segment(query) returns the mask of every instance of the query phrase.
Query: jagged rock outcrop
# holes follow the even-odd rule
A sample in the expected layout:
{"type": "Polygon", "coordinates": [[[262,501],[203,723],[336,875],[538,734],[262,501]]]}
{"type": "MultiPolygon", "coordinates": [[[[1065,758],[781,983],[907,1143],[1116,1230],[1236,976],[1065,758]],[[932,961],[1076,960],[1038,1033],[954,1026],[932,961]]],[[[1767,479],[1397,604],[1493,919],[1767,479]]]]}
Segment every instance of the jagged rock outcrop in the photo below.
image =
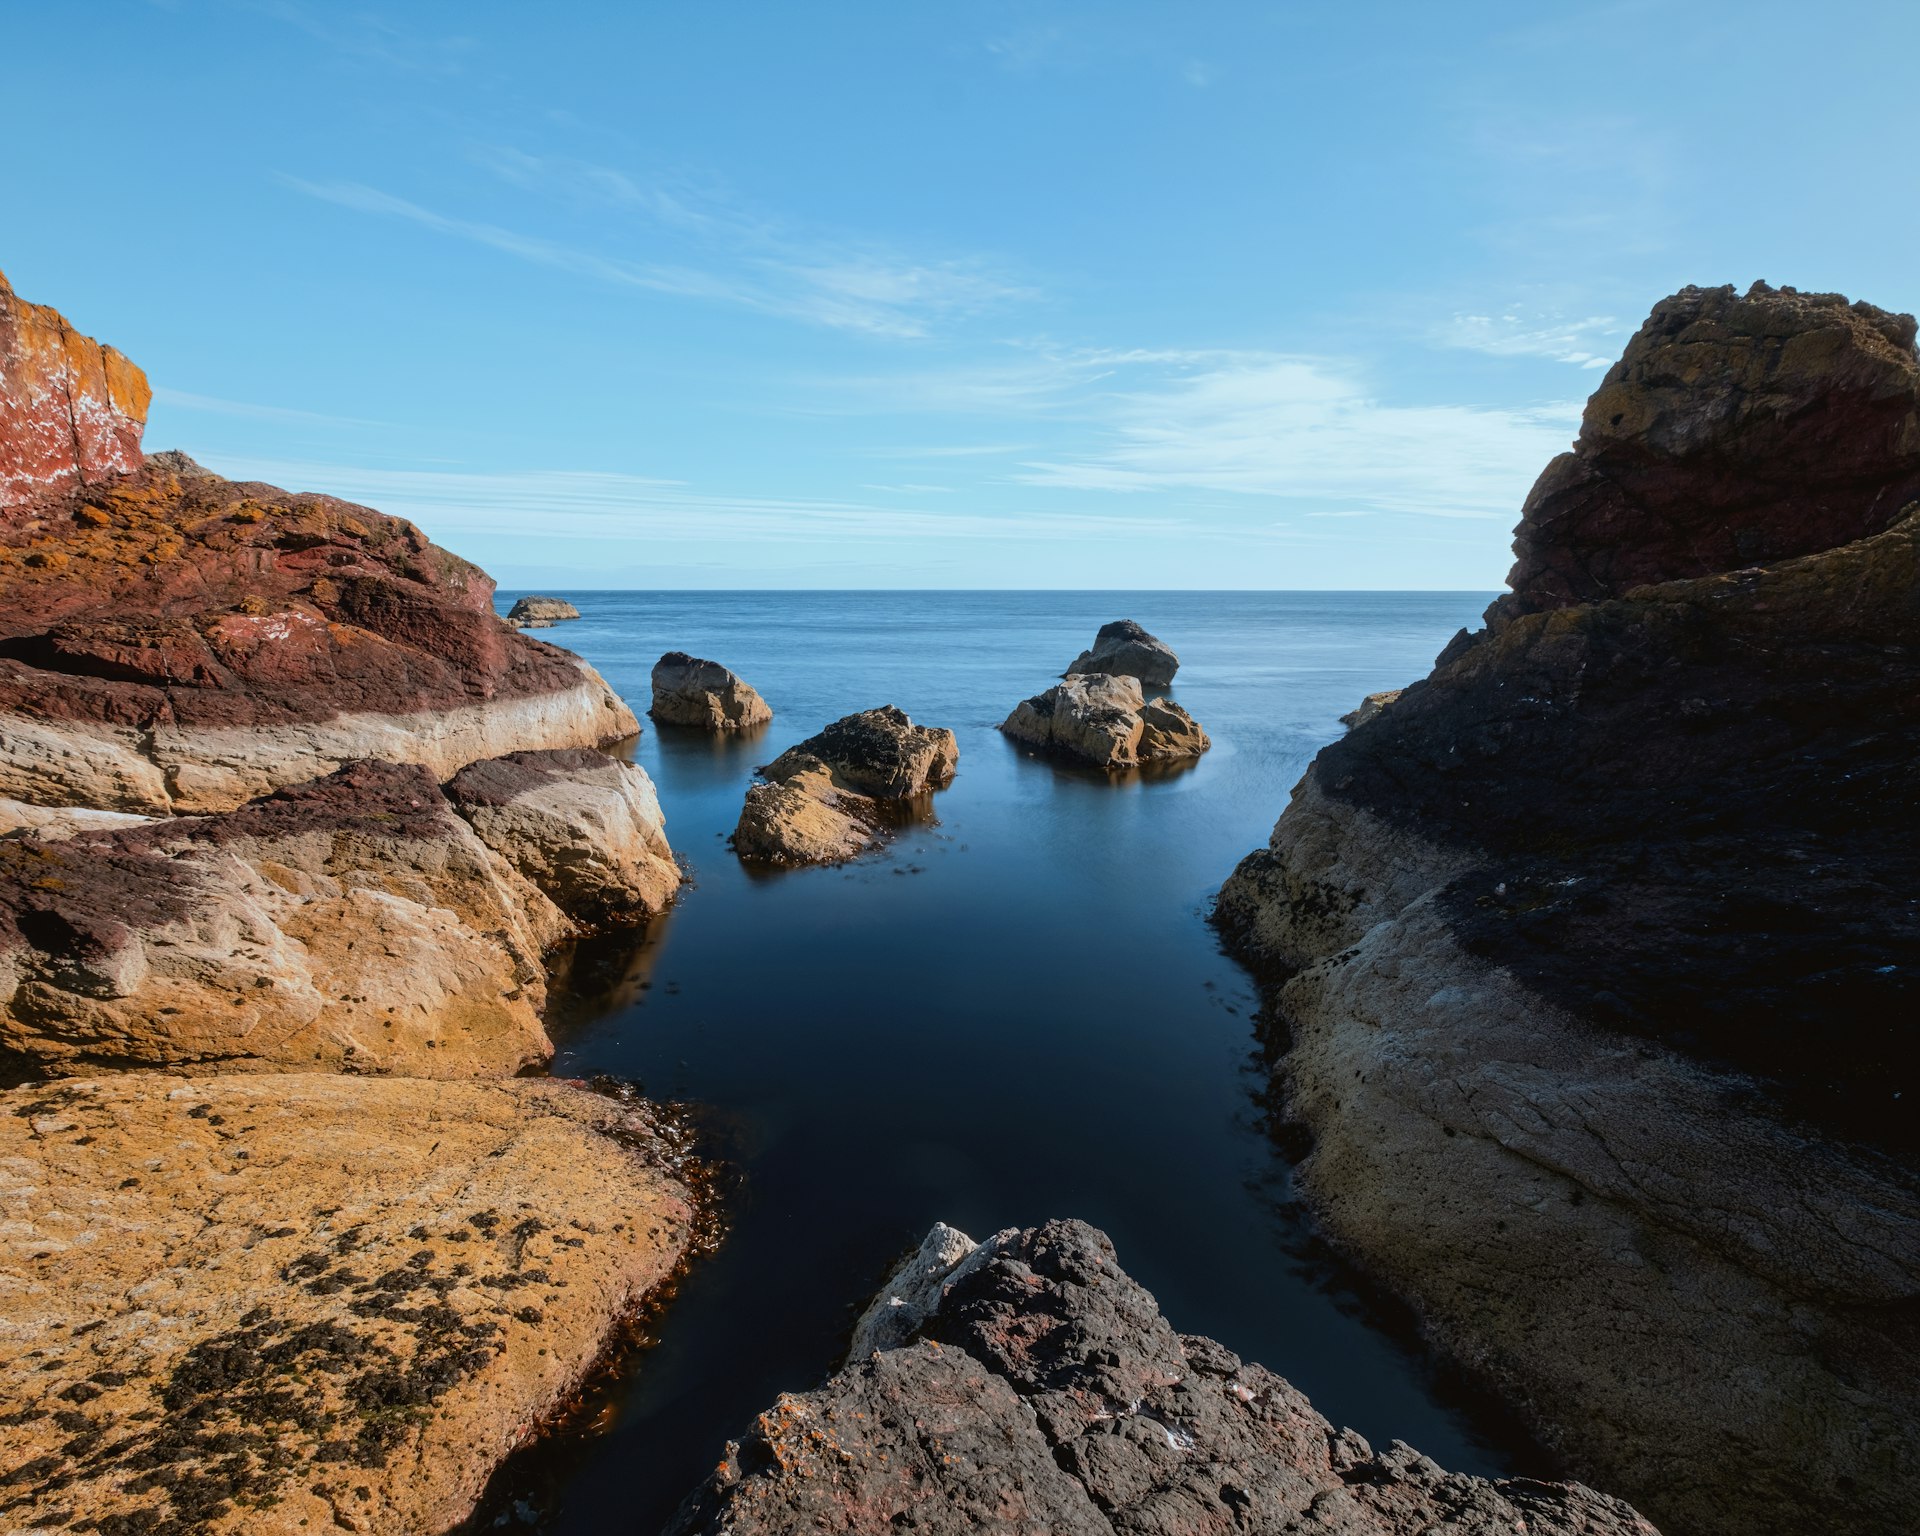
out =
{"type": "Polygon", "coordinates": [[[485,844],[529,880],[578,925],[593,928],[634,924],[660,913],[671,901],[683,878],[665,834],[664,820],[651,779],[639,766],[588,748],[516,753],[467,765],[445,785],[447,796],[485,844]]]}
{"type": "Polygon", "coordinates": [[[1330,1425],[1290,1383],[1206,1338],[1176,1334],[1149,1294],[1120,1269],[1106,1236],[1080,1222],[1056,1221],[971,1248],[962,1235],[939,1228],[875,1303],[915,1296],[913,1326],[875,1348],[863,1347],[820,1389],[783,1397],[758,1419],[676,1517],[669,1536],[779,1536],[822,1529],[862,1536],[901,1531],[1039,1536],[1316,1531],[1364,1536],[1445,1530],[1463,1536],[1652,1536],[1653,1528],[1624,1504],[1577,1485],[1452,1475],[1401,1442],[1380,1453],[1354,1432],[1330,1425]]]}
{"type": "Polygon", "coordinates": [[[0,839],[0,1043],[50,1071],[75,1072],[94,1064],[187,1065],[219,1069],[344,1069],[440,1077],[508,1074],[552,1052],[541,1022],[544,950],[582,927],[635,919],[660,909],[678,880],[644,772],[593,753],[529,753],[465,769],[449,798],[420,766],[367,761],[219,815],[169,818],[91,830],[61,824],[0,839]]]}
{"type": "Polygon", "coordinates": [[[315,1074],[187,1079],[137,1072],[0,1093],[0,1352],[8,1458],[0,1472],[0,1526],[13,1531],[271,1533],[445,1531],[468,1515],[494,1465],[562,1408],[638,1302],[671,1278],[697,1227],[687,1190],[676,1176],[683,1136],[644,1107],[557,1082],[433,1083],[315,1074]]]}
{"type": "Polygon", "coordinates": [[[1366,695],[1358,707],[1340,717],[1340,723],[1350,729],[1369,721],[1400,697],[1402,689],[1391,689],[1366,695]]]}
{"type": "Polygon", "coordinates": [[[1575,449],[1549,463],[1527,500],[1515,536],[1511,594],[1495,604],[1495,619],[1626,594],[1637,586],[1758,566],[1831,548],[1886,529],[1920,493],[1920,379],[1913,319],[1833,294],[1811,294],[1756,283],[1743,298],[1731,287],[1686,289],[1658,304],[1588,403],[1575,449]]]}
{"type": "Polygon", "coordinates": [[[142,465],[140,443],[152,392],[142,371],[119,352],[77,332],[57,311],[19,299],[0,272],[0,513],[45,495],[136,470],[142,465]]]}
{"type": "Polygon", "coordinates": [[[1132,675],[1077,674],[1018,705],[999,728],[1004,734],[1030,745],[1114,770],[1198,756],[1211,744],[1204,731],[1181,706],[1166,698],[1146,700],[1139,682],[1132,675]]]}
{"type": "Polygon", "coordinates": [[[760,770],[764,782],[750,787],[732,841],[743,858],[781,864],[838,863],[870,850],[923,807],[929,792],[950,782],[957,768],[958,742],[950,729],[916,726],[905,713],[891,705],[843,717],[760,770]]]}
{"type": "Polygon", "coordinates": [[[556,622],[580,619],[581,615],[576,606],[565,600],[545,596],[527,595],[515,600],[507,616],[509,623],[517,627],[549,627],[556,622]]]}
{"type": "Polygon", "coordinates": [[[1078,674],[1104,674],[1133,677],[1149,688],[1170,686],[1179,665],[1178,658],[1170,648],[1132,620],[1119,620],[1104,625],[1098,630],[1093,647],[1081,653],[1062,675],[1069,677],[1078,674]]]}
{"type": "Polygon", "coordinates": [[[656,722],[717,731],[746,730],[771,721],[772,712],[758,692],[725,666],[674,650],[663,655],[651,672],[652,703],[649,713],[656,722]]]}
{"type": "Polygon", "coordinates": [[[1677,499],[1652,528],[1650,554],[1617,547],[1603,570],[1588,545],[1599,527],[1624,540],[1638,524],[1528,515],[1521,571],[1586,572],[1618,593],[1580,602],[1536,584],[1446,651],[1430,677],[1319,754],[1273,833],[1221,891],[1218,917],[1242,953],[1272,971],[1285,1111],[1311,1135],[1298,1183],[1339,1242],[1416,1305],[1433,1336],[1518,1403],[1573,1467],[1678,1528],[1711,1533],[1904,1529],[1920,1487],[1920,1179],[1915,1176],[1914,979],[1920,972],[1920,648],[1920,506],[1885,507],[1908,493],[1905,424],[1886,400],[1912,371],[1913,322],[1829,298],[1693,291],[1661,305],[1588,409],[1615,434],[1595,462],[1636,465],[1637,508],[1663,483],[1677,499]],[[1689,526],[1685,493],[1707,467],[1713,518],[1689,526]],[[1674,576],[1672,567],[1715,558],[1732,569],[1674,576]]]}

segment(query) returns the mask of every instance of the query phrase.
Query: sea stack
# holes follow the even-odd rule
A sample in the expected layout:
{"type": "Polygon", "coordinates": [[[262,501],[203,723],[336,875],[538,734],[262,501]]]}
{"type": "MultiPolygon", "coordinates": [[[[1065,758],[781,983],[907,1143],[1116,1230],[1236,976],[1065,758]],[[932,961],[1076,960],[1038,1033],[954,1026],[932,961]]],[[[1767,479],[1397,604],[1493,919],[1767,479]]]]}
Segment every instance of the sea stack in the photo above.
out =
{"type": "Polygon", "coordinates": [[[720,732],[749,730],[772,720],[772,712],[758,692],[725,666],[675,650],[662,655],[651,672],[652,703],[649,713],[655,722],[720,732]]]}
{"type": "Polygon", "coordinates": [[[1516,531],[1513,590],[1389,708],[1319,753],[1272,833],[1220,892],[1219,921],[1240,952],[1273,976],[1283,1111],[1312,1138],[1297,1184],[1337,1241],[1415,1306],[1432,1338],[1519,1403],[1569,1467],[1680,1530],[1734,1536],[1828,1528],[1892,1533],[1909,1527],[1920,1496],[1920,1204],[1912,979],[1920,970],[1914,765],[1920,754],[1920,380],[1914,320],[1841,298],[1762,286],[1687,290],[1659,303],[1590,401],[1576,448],[1546,468],[1516,531]]]}
{"type": "Polygon", "coordinates": [[[1041,694],[1022,702],[998,728],[1009,737],[1040,749],[1109,769],[1122,769],[1199,757],[1211,744],[1205,732],[1182,707],[1167,698],[1145,699],[1140,683],[1131,675],[1074,674],[1041,694]]]}
{"type": "Polygon", "coordinates": [[[1104,625],[1098,630],[1094,646],[1080,654],[1062,675],[1101,674],[1132,677],[1148,688],[1163,688],[1171,685],[1179,666],[1178,658],[1171,649],[1132,620],[1119,620],[1104,625]]]}
{"type": "Polygon", "coordinates": [[[507,617],[509,624],[523,628],[549,627],[555,623],[580,619],[581,615],[577,607],[568,601],[547,596],[529,595],[517,599],[511,607],[507,617]]]}
{"type": "Polygon", "coordinates": [[[958,746],[952,730],[915,725],[905,713],[889,705],[844,717],[760,769],[763,782],[750,788],[732,840],[742,858],[778,864],[840,863],[872,849],[933,790],[950,782],[957,768],[958,746]]]}

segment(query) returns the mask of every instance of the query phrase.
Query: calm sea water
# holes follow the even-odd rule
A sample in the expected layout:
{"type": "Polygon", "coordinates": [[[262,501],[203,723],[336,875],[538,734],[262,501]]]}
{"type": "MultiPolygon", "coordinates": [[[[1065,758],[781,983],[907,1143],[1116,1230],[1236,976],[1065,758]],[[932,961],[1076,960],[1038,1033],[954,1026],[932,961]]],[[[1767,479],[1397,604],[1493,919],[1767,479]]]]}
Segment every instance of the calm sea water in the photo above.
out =
{"type": "Polygon", "coordinates": [[[760,689],[777,716],[748,741],[648,727],[634,753],[656,782],[674,847],[693,865],[694,885],[652,930],[581,954],[574,991],[558,1001],[556,1075],[637,1078],[652,1097],[694,1101],[717,1147],[743,1174],[723,1249],[697,1269],[594,1429],[522,1459],[487,1519],[557,1533],[656,1530],[734,1436],[780,1391],[810,1388],[837,1365],[853,1317],[899,1256],[939,1219],[976,1234],[1071,1215],[1103,1227],[1179,1330],[1208,1334],[1294,1380],[1326,1415],[1382,1443],[1397,1436],[1461,1471],[1520,1469],[1530,1455],[1501,1425],[1445,1386],[1394,1319],[1356,1295],[1290,1203],[1287,1163],[1262,1125],[1254,988],[1203,921],[1209,899],[1242,854],[1264,840],[1305,765],[1363,694],[1420,677],[1455,629],[1475,622],[1488,594],[1152,593],[580,593],[569,593],[586,617],[547,633],[587,657],[643,716],[653,661],[676,647],[726,663],[760,689]],[[959,776],[934,799],[936,822],[908,829],[883,855],[843,868],[753,874],[726,847],[754,768],[843,713],[889,703],[959,734],[959,776]],[[1133,617],[1172,645],[1183,662],[1173,693],[1211,732],[1213,750],[1184,772],[1113,779],[1026,756],[993,729],[1017,701],[1048,686],[1104,620],[1133,617]]]}

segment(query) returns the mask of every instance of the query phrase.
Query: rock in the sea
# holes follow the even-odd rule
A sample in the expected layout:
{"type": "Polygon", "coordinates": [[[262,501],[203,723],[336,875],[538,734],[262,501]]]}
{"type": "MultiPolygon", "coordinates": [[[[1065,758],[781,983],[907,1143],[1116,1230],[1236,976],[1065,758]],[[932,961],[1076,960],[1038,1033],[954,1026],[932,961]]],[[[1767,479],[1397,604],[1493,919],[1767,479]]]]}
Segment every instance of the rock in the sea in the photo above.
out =
{"type": "Polygon", "coordinates": [[[1062,675],[1070,677],[1076,674],[1106,674],[1136,678],[1146,687],[1165,687],[1170,685],[1178,669],[1178,659],[1170,648],[1132,620],[1119,620],[1104,625],[1098,630],[1093,647],[1081,653],[1062,675]]]}
{"type": "Polygon", "coordinates": [[[1596,460],[1633,493],[1616,520],[1530,514],[1519,555],[1538,580],[1379,717],[1320,752],[1264,848],[1246,858],[1219,897],[1222,928],[1277,980],[1271,1007],[1288,1043],[1277,1069],[1285,1110],[1312,1138],[1298,1183],[1337,1240],[1415,1305],[1432,1336],[1518,1403],[1572,1467],[1678,1529],[1745,1536],[1828,1527],[1889,1534],[1909,1528],[1920,1490],[1920,1217],[1914,980],[1920,973],[1920,778],[1920,508],[1908,476],[1914,322],[1855,305],[1763,291],[1746,300],[1693,290],[1661,305],[1588,409],[1596,460]],[[1687,562],[1727,563],[1715,573],[1673,575],[1677,544],[1697,535],[1687,562]],[[1664,485],[1672,517],[1633,521],[1664,485]],[[1597,566],[1596,528],[1629,541],[1597,566]]]}
{"type": "Polygon", "coordinates": [[[143,375],[116,352],[80,337],[53,312],[22,303],[0,281],[0,796],[40,804],[144,812],[218,811],[366,757],[424,764],[442,779],[473,760],[526,749],[601,745],[636,733],[638,721],[598,675],[573,655],[512,632],[494,616],[492,580],[403,521],[334,498],[224,480],[177,453],[139,455],[148,390],[143,375]]]}
{"type": "Polygon", "coordinates": [[[1019,704],[998,729],[1017,740],[1112,769],[1198,756],[1211,745],[1204,731],[1181,706],[1166,698],[1146,700],[1140,684],[1132,675],[1074,674],[1048,690],[1019,704]]]}
{"type": "Polygon", "coordinates": [[[0,1524],[13,1531],[181,1532],[257,1536],[446,1531],[469,1514],[495,1464],[562,1409],[638,1303],[674,1274],[696,1225],[686,1190],[675,1177],[677,1137],[645,1109],[556,1081],[449,1083],[316,1075],[181,1078],[138,1072],[0,1091],[0,1359],[7,1447],[0,1524]]]}
{"type": "Polygon", "coordinates": [[[119,352],[77,332],[57,311],[19,299],[0,272],[0,512],[49,494],[136,470],[141,466],[141,438],[152,393],[143,372],[119,352]]]}
{"type": "Polygon", "coordinates": [[[0,1044],[51,1071],[75,1072],[92,1064],[195,1065],[217,1069],[343,1069],[440,1077],[508,1074],[551,1054],[540,1016],[545,989],[541,952],[575,929],[552,895],[574,903],[586,922],[604,921],[611,905],[638,912],[669,890],[650,787],[631,766],[576,768],[564,754],[534,754],[469,771],[458,795],[501,851],[492,849],[422,767],[368,761],[222,814],[0,839],[0,1044]],[[601,848],[569,821],[597,817],[622,844],[601,848]]]}
{"type": "Polygon", "coordinates": [[[1402,695],[1403,689],[1392,689],[1366,695],[1358,707],[1340,717],[1340,723],[1349,729],[1353,729],[1372,720],[1402,695]]]}
{"type": "Polygon", "coordinates": [[[1450,1474],[1402,1442],[1378,1452],[1355,1432],[1334,1427],[1289,1382],[1208,1339],[1176,1333],[1149,1294],[1121,1270],[1106,1236],[1080,1222],[1058,1221],[970,1246],[961,1235],[940,1228],[881,1294],[916,1296],[914,1326],[880,1342],[863,1335],[844,1369],[815,1391],[781,1397],[726,1454],[669,1527],[671,1536],[783,1536],[817,1529],[871,1536],[906,1530],[935,1535],[1098,1536],[1243,1532],[1256,1536],[1312,1531],[1368,1536],[1444,1531],[1464,1536],[1653,1536],[1653,1528],[1626,1505],[1578,1485],[1450,1474]]]}
{"type": "Polygon", "coordinates": [[[771,721],[772,712],[758,692],[725,666],[674,650],[663,655],[651,672],[652,703],[649,713],[656,722],[719,731],[745,730],[771,721]]]}
{"type": "Polygon", "coordinates": [[[1802,293],[1757,282],[1743,298],[1732,287],[1688,288],[1658,303],[1588,403],[1576,446],[1550,463],[1528,497],[1515,535],[1511,593],[1495,604],[1493,619],[1623,595],[1637,586],[1758,566],[1827,549],[1885,530],[1920,493],[1920,362],[1915,359],[1915,319],[1831,294],[1802,293]]]}
{"type": "Polygon", "coordinates": [[[951,730],[914,725],[905,713],[890,705],[844,717],[783,754],[760,771],[765,782],[750,787],[732,840],[737,853],[749,859],[790,864],[843,862],[875,846],[913,809],[913,803],[950,781],[957,767],[958,744],[951,730]]]}
{"type": "Polygon", "coordinates": [[[567,601],[546,596],[528,595],[517,599],[511,607],[507,616],[510,623],[526,627],[547,627],[558,621],[578,620],[581,616],[576,606],[567,601]]]}
{"type": "Polygon", "coordinates": [[[590,928],[635,923],[658,914],[670,903],[682,877],[664,831],[664,820],[651,779],[639,766],[587,748],[516,753],[467,765],[444,786],[447,796],[484,842],[576,922],[590,928]]]}

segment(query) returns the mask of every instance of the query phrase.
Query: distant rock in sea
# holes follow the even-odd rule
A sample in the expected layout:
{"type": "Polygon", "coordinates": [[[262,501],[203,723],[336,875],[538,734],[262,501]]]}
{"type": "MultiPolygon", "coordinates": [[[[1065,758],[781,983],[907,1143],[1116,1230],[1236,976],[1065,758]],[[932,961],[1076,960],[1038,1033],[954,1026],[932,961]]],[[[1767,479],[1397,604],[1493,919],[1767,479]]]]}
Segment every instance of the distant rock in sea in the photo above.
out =
{"type": "Polygon", "coordinates": [[[764,782],[750,787],[732,842],[740,856],[777,864],[841,863],[876,846],[914,800],[951,781],[958,764],[957,740],[950,729],[917,726],[898,708],[886,706],[845,717],[786,752],[761,771],[764,782]]]}
{"type": "Polygon", "coordinates": [[[1017,740],[1106,768],[1119,769],[1191,757],[1207,752],[1210,742],[1205,732],[1182,707],[1166,698],[1146,700],[1139,682],[1131,675],[1077,674],[1018,705],[998,729],[1017,740]]]}
{"type": "Polygon", "coordinates": [[[1165,687],[1171,684],[1179,666],[1178,659],[1169,647],[1131,620],[1119,620],[1104,625],[1098,630],[1094,646],[1080,654],[1062,675],[1099,674],[1133,677],[1147,687],[1165,687]]]}
{"type": "Polygon", "coordinates": [[[725,666],[678,651],[664,653],[651,672],[652,703],[649,713],[655,722],[718,731],[734,731],[754,728],[772,720],[772,712],[758,692],[725,666]]]}
{"type": "Polygon", "coordinates": [[[1218,1532],[1393,1536],[1442,1531],[1465,1536],[1657,1536],[1629,1506],[1579,1485],[1450,1474],[1400,1441],[1383,1451],[1323,1418],[1293,1385],[1209,1339],[1175,1332],[1150,1294],[1120,1268],[1107,1236],[1081,1222],[1060,1221],[999,1234],[980,1246],[942,1225],[876,1296],[844,1367],[815,1391],[783,1395],[723,1451],[718,1468],[681,1508],[667,1536],[781,1536],[824,1529],[857,1536],[1047,1533],[1051,1536],[1218,1532]]]}
{"type": "Polygon", "coordinates": [[[6,1169],[6,1233],[0,1253],[0,1362],[6,1407],[5,1527],[10,1531],[195,1532],[263,1536],[448,1531],[469,1515],[495,1465],[567,1404],[642,1298],[672,1278],[697,1229],[695,1206],[677,1175],[679,1135],[647,1108],[557,1081],[429,1082],[306,1072],[194,1078],[139,1072],[0,1090],[0,1168],[6,1169]]]}
{"type": "Polygon", "coordinates": [[[1416,1307],[1431,1338],[1518,1404],[1573,1472],[1619,1492],[1672,1528],[1716,1536],[1908,1531],[1920,1493],[1920,1189],[1915,977],[1920,974],[1920,368],[1913,319],[1828,295],[1755,287],[1686,290],[1658,304],[1589,402],[1575,450],[1546,467],[1515,535],[1514,590],[1445,649],[1427,680],[1317,755],[1263,848],[1245,858],[1219,895],[1218,919],[1234,946],[1271,977],[1278,1100],[1310,1145],[1296,1184],[1335,1240],[1416,1307]]]}
{"type": "Polygon", "coordinates": [[[556,622],[580,619],[581,615],[576,606],[567,601],[545,596],[529,595],[517,599],[511,607],[506,621],[517,628],[549,627],[556,622]]]}

